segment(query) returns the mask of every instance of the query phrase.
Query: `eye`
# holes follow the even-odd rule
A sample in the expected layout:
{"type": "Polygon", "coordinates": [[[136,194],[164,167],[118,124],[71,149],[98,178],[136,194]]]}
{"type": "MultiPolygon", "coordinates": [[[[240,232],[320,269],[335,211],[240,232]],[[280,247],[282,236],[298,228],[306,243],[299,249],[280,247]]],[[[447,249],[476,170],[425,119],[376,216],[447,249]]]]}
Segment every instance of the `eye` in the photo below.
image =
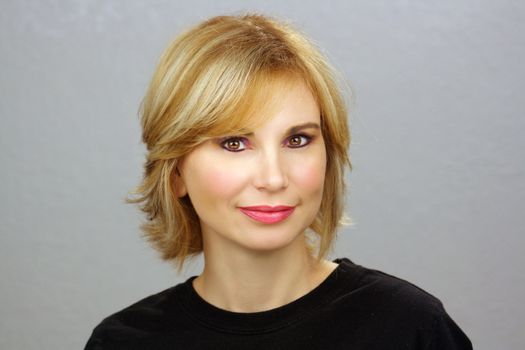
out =
{"type": "Polygon", "coordinates": [[[239,137],[233,137],[222,140],[220,143],[221,147],[228,151],[233,152],[238,152],[242,151],[246,149],[246,144],[247,140],[243,138],[239,137]]]}
{"type": "Polygon", "coordinates": [[[311,142],[312,137],[302,134],[297,134],[299,135],[294,135],[288,138],[288,146],[292,148],[299,148],[303,147],[307,145],[311,142]]]}

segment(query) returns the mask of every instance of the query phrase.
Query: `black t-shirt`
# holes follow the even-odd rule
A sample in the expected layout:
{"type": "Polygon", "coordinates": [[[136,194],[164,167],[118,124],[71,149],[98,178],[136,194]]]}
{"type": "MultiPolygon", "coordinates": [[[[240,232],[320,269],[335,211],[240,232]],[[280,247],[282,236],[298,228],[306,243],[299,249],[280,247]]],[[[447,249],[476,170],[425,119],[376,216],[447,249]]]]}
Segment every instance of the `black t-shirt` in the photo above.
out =
{"type": "Polygon", "coordinates": [[[344,258],[335,260],[339,265],[318,287],[293,302],[271,310],[252,313],[240,313],[223,310],[208,303],[197,294],[192,285],[193,277],[184,282],[164,291],[146,298],[104,319],[95,329],[86,346],[87,350],[104,349],[266,349],[382,349],[423,349],[427,350],[472,349],[470,340],[449,316],[438,299],[410,283],[379,271],[365,268],[344,258]]]}

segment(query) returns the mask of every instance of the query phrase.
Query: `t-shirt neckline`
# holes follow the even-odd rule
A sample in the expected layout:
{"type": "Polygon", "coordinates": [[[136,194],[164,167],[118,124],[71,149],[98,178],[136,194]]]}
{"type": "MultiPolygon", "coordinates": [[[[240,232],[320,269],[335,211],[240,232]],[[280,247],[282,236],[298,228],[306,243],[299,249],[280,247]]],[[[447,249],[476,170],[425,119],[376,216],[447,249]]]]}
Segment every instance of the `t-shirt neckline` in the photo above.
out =
{"type": "Polygon", "coordinates": [[[249,313],[234,312],[219,308],[205,301],[195,290],[192,282],[198,276],[192,276],[181,285],[178,301],[188,317],[205,327],[228,333],[247,334],[271,332],[290,325],[308,317],[323,305],[333,299],[341,285],[338,281],[340,274],[356,266],[347,257],[333,260],[338,265],[317,287],[297,299],[279,307],[264,311],[249,313]]]}

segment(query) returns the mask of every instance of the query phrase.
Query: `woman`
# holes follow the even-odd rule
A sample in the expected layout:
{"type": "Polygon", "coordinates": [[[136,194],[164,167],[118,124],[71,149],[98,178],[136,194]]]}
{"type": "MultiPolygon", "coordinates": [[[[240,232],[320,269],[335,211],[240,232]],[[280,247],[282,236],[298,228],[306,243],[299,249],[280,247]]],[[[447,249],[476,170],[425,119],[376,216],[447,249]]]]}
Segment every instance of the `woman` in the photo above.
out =
{"type": "Polygon", "coordinates": [[[345,167],[351,167],[348,156],[349,138],[346,107],[331,70],[323,56],[305,37],[287,25],[259,15],[214,17],[178,37],[163,54],[142,105],[143,140],[148,148],[144,179],[133,202],[139,202],[149,218],[143,227],[146,236],[166,260],[177,261],[180,270],[187,258],[203,252],[205,265],[201,274],[165,291],[147,298],[107,318],[97,326],[87,344],[86,349],[452,349],[471,349],[470,341],[447,314],[439,300],[406,281],[357,265],[347,259],[325,260],[343,216],[345,167]]]}

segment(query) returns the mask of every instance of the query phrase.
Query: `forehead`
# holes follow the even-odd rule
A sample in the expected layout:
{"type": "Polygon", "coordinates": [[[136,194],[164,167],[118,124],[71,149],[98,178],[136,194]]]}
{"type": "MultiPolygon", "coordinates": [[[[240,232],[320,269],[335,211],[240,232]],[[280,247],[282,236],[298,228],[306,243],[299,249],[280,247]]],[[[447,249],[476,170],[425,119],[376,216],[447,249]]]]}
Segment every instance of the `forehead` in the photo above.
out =
{"type": "Polygon", "coordinates": [[[222,123],[218,123],[211,134],[222,135],[231,133],[244,134],[249,134],[268,126],[275,127],[289,128],[299,124],[310,123],[320,123],[320,112],[317,100],[304,80],[300,78],[287,76],[272,80],[265,81],[247,94],[250,98],[245,98],[245,104],[242,115],[238,115],[235,124],[229,124],[227,119],[222,123]]]}
{"type": "Polygon", "coordinates": [[[257,126],[256,130],[277,128],[279,129],[286,128],[290,128],[290,132],[294,133],[294,128],[301,126],[306,126],[319,125],[320,119],[320,113],[318,105],[315,99],[307,85],[301,81],[297,81],[287,86],[285,90],[275,92],[280,95],[274,97],[274,104],[263,120],[257,126]]]}

